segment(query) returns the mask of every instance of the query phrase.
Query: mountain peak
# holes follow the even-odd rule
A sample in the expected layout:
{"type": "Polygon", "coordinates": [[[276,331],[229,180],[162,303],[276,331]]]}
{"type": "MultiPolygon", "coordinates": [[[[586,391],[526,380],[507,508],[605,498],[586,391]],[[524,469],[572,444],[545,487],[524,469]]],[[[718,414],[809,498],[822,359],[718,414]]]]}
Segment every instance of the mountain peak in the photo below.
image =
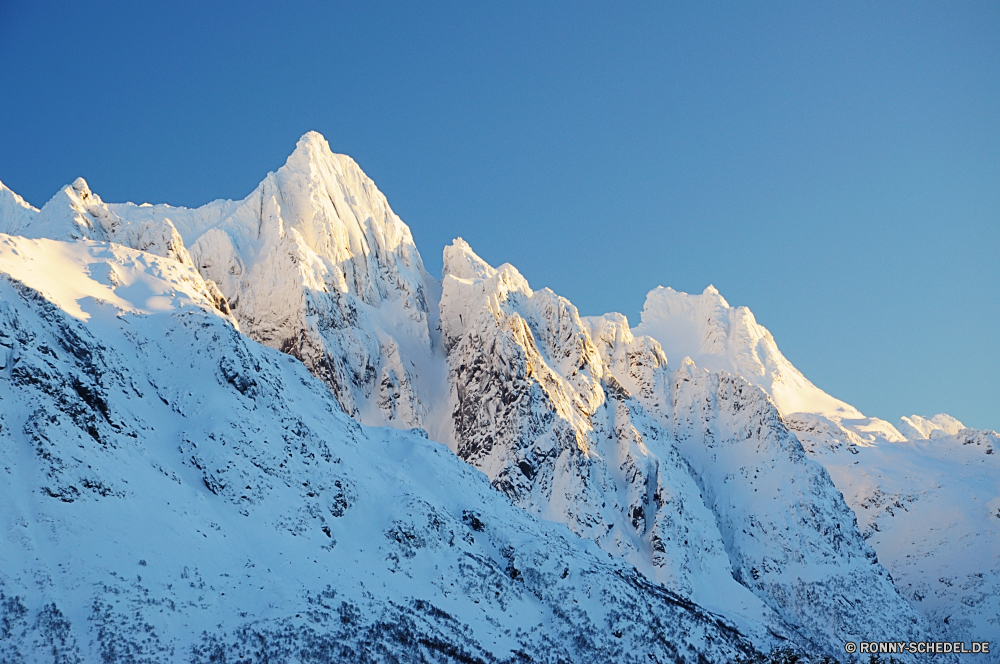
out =
{"type": "Polygon", "coordinates": [[[86,180],[82,177],[77,177],[70,186],[79,197],[85,201],[87,201],[92,196],[92,192],[86,180]]]}
{"type": "MultiPolygon", "coordinates": [[[[691,357],[699,368],[739,374],[768,393],[784,415],[799,412],[819,413],[838,420],[845,417],[859,419],[864,417],[858,410],[827,394],[808,381],[781,353],[769,332],[757,322],[747,307],[731,307],[715,287],[710,285],[699,295],[685,293],[661,286],[649,292],[641,314],[641,323],[632,331],[636,336],[647,335],[657,340],[668,357],[691,357]]],[[[884,422],[888,437],[901,438],[889,424],[884,422]]]]}
{"type": "Polygon", "coordinates": [[[11,234],[20,234],[23,228],[31,223],[39,211],[0,181],[0,232],[11,234]]]}
{"type": "Polygon", "coordinates": [[[955,418],[945,413],[940,413],[930,418],[926,418],[918,415],[912,415],[908,417],[903,416],[896,428],[909,439],[926,439],[958,434],[961,430],[966,428],[964,424],[955,418]]]}
{"type": "Polygon", "coordinates": [[[303,134],[299,141],[300,144],[304,142],[310,142],[319,143],[328,147],[328,142],[322,134],[314,130],[310,130],[303,134]]]}
{"type": "Polygon", "coordinates": [[[459,237],[443,250],[443,272],[442,277],[452,276],[461,279],[488,279],[497,273],[496,269],[486,263],[474,252],[469,244],[459,237]]]}
{"type": "Polygon", "coordinates": [[[334,153],[323,135],[315,131],[307,131],[297,142],[295,148],[288,158],[283,168],[285,170],[309,172],[324,172],[330,169],[336,172],[342,172],[352,166],[360,171],[353,159],[346,155],[334,153]]]}
{"type": "Polygon", "coordinates": [[[297,142],[293,155],[297,153],[305,153],[311,155],[332,155],[332,151],[327,140],[318,132],[311,130],[302,135],[297,142]]]}

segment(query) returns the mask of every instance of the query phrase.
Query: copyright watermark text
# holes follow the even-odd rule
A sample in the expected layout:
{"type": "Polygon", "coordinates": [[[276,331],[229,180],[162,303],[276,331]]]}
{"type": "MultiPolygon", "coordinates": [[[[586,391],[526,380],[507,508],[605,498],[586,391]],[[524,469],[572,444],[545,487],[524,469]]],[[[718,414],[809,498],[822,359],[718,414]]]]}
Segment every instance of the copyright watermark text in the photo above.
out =
{"type": "Polygon", "coordinates": [[[990,652],[990,642],[930,642],[888,642],[862,641],[860,642],[846,642],[844,648],[847,653],[878,654],[942,654],[946,653],[967,654],[985,654],[990,652]]]}

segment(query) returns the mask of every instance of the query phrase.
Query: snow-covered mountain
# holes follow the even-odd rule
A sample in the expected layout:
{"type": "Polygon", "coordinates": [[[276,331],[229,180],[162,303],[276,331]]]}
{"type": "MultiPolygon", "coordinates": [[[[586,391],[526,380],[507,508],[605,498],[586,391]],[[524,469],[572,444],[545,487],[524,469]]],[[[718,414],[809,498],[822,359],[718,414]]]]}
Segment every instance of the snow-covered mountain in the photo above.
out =
{"type": "Polygon", "coordinates": [[[36,240],[0,235],[0,447],[0,662],[317,662],[344,661],[426,662],[621,661],[725,661],[753,653],[753,645],[722,619],[659,586],[561,527],[537,520],[492,489],[484,477],[442,446],[413,433],[361,426],[344,415],[337,400],[298,361],[247,339],[216,309],[191,267],[109,243],[36,240]]]}
{"type": "Polygon", "coordinates": [[[641,313],[641,322],[634,333],[648,335],[660,342],[669,357],[678,358],[688,357],[698,366],[713,371],[725,371],[740,375],[766,392],[784,417],[827,422],[865,440],[903,441],[904,437],[887,421],[866,417],[854,407],[827,394],[815,386],[782,355],[769,331],[758,323],[747,307],[732,307],[712,285],[700,295],[693,295],[660,286],[649,293],[641,313]]]}
{"type": "Polygon", "coordinates": [[[243,201],[216,201],[195,210],[164,205],[106,204],[80,179],[60,191],[38,212],[9,192],[0,198],[0,211],[12,208],[15,213],[0,218],[0,231],[35,238],[110,241],[195,266],[211,288],[221,288],[220,305],[231,310],[243,331],[255,340],[298,357],[318,377],[328,384],[345,411],[366,424],[389,424],[398,428],[427,427],[428,405],[420,400],[443,393],[443,363],[433,360],[433,340],[438,282],[426,273],[409,230],[391,210],[385,198],[351,158],[333,154],[320,134],[305,134],[284,166],[268,177],[243,201]]]}
{"type": "Polygon", "coordinates": [[[216,201],[195,210],[164,205],[106,204],[79,178],[38,210],[0,184],[0,369],[5,502],[14,505],[0,544],[0,606],[9,629],[0,635],[0,661],[15,661],[42,644],[81,659],[231,661],[362,659],[369,661],[649,661],[722,661],[785,644],[805,653],[843,657],[844,641],[1000,638],[996,604],[1000,525],[995,433],[968,430],[948,416],[903,418],[898,429],[822,392],[790,364],[746,307],[732,308],[712,286],[699,296],[661,288],[650,292],[637,329],[618,313],[582,319],[571,303],[546,289],[534,292],[514,267],[486,265],[460,238],[446,248],[441,281],[427,274],[409,230],[357,164],[310,131],[283,165],[242,201],[216,201]]]}
{"type": "Polygon", "coordinates": [[[903,417],[897,427],[877,418],[871,418],[814,386],[782,356],[769,332],[757,323],[746,307],[732,308],[711,285],[702,295],[691,295],[660,287],[649,293],[635,334],[650,334],[675,356],[690,357],[699,366],[740,375],[767,392],[810,457],[822,463],[858,518],[863,535],[892,575],[897,589],[926,617],[938,638],[1000,638],[1000,501],[1000,469],[995,432],[969,429],[948,414],[903,417]]]}
{"type": "Polygon", "coordinates": [[[582,320],[571,303],[546,289],[535,293],[513,266],[489,267],[460,239],[445,250],[441,323],[448,355],[457,455],[484,471],[495,486],[525,508],[545,518],[566,523],[570,529],[644,570],[650,577],[708,607],[777,629],[774,615],[821,650],[832,653],[846,641],[874,633],[919,634],[916,612],[899,596],[855,525],[854,516],[822,467],[808,459],[765,394],[736,375],[710,373],[688,363],[673,371],[655,340],[633,337],[622,315],[582,320]]]}

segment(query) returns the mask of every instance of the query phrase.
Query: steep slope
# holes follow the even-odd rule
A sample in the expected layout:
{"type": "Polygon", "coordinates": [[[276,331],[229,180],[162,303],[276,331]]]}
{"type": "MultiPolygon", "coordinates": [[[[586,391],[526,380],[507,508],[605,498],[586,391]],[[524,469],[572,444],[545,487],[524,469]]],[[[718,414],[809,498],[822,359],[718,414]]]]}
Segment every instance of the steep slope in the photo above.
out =
{"type": "Polygon", "coordinates": [[[0,662],[294,662],[704,661],[730,661],[751,648],[732,628],[556,526],[537,521],[493,490],[482,475],[436,444],[410,433],[364,427],[347,418],[329,392],[295,360],[250,341],[211,302],[196,271],[175,261],[92,240],[71,243],[0,236],[0,469],[0,662]]]}
{"type": "Polygon", "coordinates": [[[523,507],[547,519],[567,524],[576,534],[593,540],[610,553],[622,557],[668,588],[730,615],[739,616],[756,630],[784,630],[774,614],[736,582],[712,515],[705,507],[684,461],[639,404],[606,371],[600,356],[574,307],[548,290],[533,293],[518,272],[508,264],[494,271],[460,239],[445,250],[441,321],[449,361],[456,454],[485,472],[495,486],[523,507]]]}
{"type": "Polygon", "coordinates": [[[714,372],[723,371],[742,376],[749,382],[762,388],[772,399],[784,417],[799,414],[817,422],[831,422],[866,441],[872,442],[876,440],[900,441],[905,439],[888,421],[866,417],[854,407],[827,394],[815,386],[782,355],[769,331],[758,323],[747,307],[732,307],[712,285],[700,295],[692,295],[661,286],[649,292],[641,315],[641,323],[634,330],[635,335],[648,335],[660,342],[668,357],[677,358],[689,357],[698,366],[714,372]]]}
{"type": "Polygon", "coordinates": [[[20,230],[32,222],[38,211],[17,194],[0,182],[0,222],[3,226],[0,231],[18,234],[20,230]]]}
{"type": "MultiPolygon", "coordinates": [[[[486,266],[461,240],[447,249],[443,285],[426,273],[409,231],[353,159],[332,153],[324,138],[312,132],[303,136],[287,162],[243,201],[217,201],[193,210],[162,205],[106,204],[79,178],[37,211],[0,183],[0,231],[72,243],[30,243],[8,238],[8,272],[93,329],[99,329],[86,298],[132,313],[114,320],[104,351],[143,346],[128,362],[163,362],[148,346],[165,348],[156,331],[122,336],[114,326],[202,308],[205,302],[251,338],[297,357],[328,386],[338,406],[358,421],[404,429],[419,427],[487,474],[491,483],[531,513],[566,526],[663,586],[724,616],[763,648],[781,634],[809,650],[839,654],[843,639],[924,637],[915,615],[898,601],[872,551],[892,571],[898,588],[944,637],[1000,637],[995,602],[997,560],[988,555],[998,474],[990,451],[977,457],[967,449],[995,449],[991,432],[969,432],[950,416],[902,418],[898,429],[820,391],[782,356],[770,334],[745,307],[732,308],[713,287],[696,296],[661,288],[650,293],[638,328],[616,313],[582,320],[571,303],[547,290],[535,292],[512,266],[486,266]],[[69,286],[60,277],[63,264],[85,266],[86,277],[69,286]],[[863,542],[843,500],[811,458],[823,464],[860,522],[863,542]],[[900,512],[910,496],[928,509],[900,512]],[[928,445],[927,439],[953,440],[950,447],[928,445]],[[142,255],[93,241],[140,249],[142,255]]],[[[259,395],[222,356],[210,358],[228,385],[259,409],[259,395]]],[[[240,410],[214,393],[185,387],[190,376],[168,375],[169,390],[240,410]]],[[[14,370],[24,347],[0,336],[0,372],[14,370]]],[[[102,420],[77,414],[57,426],[100,436],[102,420]]],[[[191,422],[189,439],[203,430],[218,438],[212,417],[174,409],[191,422]]],[[[39,484],[77,504],[85,495],[80,482],[39,484]]],[[[371,491],[406,502],[385,478],[372,480],[371,491]]],[[[172,349],[170,363],[206,342],[203,335],[172,349]]],[[[87,405],[88,383],[61,376],[87,405]]],[[[256,439],[237,420],[224,420],[245,440],[256,439]]],[[[205,474],[202,483],[213,491],[232,486],[205,474]]],[[[436,473],[434,462],[417,462],[413,473],[436,473]]],[[[252,423],[271,438],[277,441],[279,428],[252,423]]],[[[351,425],[303,418],[321,428],[351,425]]],[[[232,556],[232,550],[204,549],[205,555],[232,556]]],[[[289,511],[301,496],[281,494],[289,511]]],[[[277,472],[252,464],[240,473],[277,472]]],[[[413,440],[366,432],[379,441],[413,440]]],[[[373,534],[358,527],[357,546],[373,534]]],[[[191,501],[190,486],[173,500],[191,501]]]]}
{"type": "Polygon", "coordinates": [[[44,238],[70,241],[82,239],[113,242],[153,254],[170,258],[187,265],[194,265],[176,228],[168,221],[129,223],[118,216],[89,187],[83,178],[79,178],[72,184],[64,187],[37,213],[26,216],[3,216],[0,228],[5,233],[32,238],[44,238]]]}
{"type": "Polygon", "coordinates": [[[346,412],[362,422],[403,428],[418,427],[434,428],[428,405],[443,388],[442,364],[434,355],[437,283],[427,274],[408,228],[391,210],[385,198],[351,158],[333,154],[320,134],[305,134],[284,166],[266,178],[244,201],[215,203],[198,210],[182,211],[166,207],[115,207],[127,219],[175,219],[202,275],[219,284],[243,330],[255,340],[296,356],[330,387],[346,412]]]}
{"type": "Polygon", "coordinates": [[[194,265],[210,287],[222,289],[217,300],[222,310],[231,310],[243,331],[257,341],[297,357],[332,390],[344,410],[361,422],[400,428],[424,427],[437,434],[438,427],[429,407],[445,394],[444,361],[435,354],[438,283],[426,273],[409,231],[371,181],[349,157],[333,154],[323,136],[311,131],[302,137],[285,165],[270,175],[243,201],[216,201],[195,210],[164,205],[105,204],[81,179],[61,190],[29,223],[20,218],[0,221],[0,230],[36,238],[107,240],[194,265]]]}
{"type": "Polygon", "coordinates": [[[495,486],[531,512],[568,524],[571,530],[635,564],[653,578],[708,605],[769,629],[789,629],[821,650],[835,655],[846,640],[868,634],[920,634],[918,616],[899,595],[857,530],[854,517],[822,467],[810,461],[765,394],[738,377],[697,370],[690,363],[671,373],[659,344],[649,338],[634,338],[620,314],[582,321],[570,303],[547,290],[534,292],[512,266],[489,267],[460,239],[446,249],[441,308],[442,332],[448,354],[457,455],[483,470],[495,486]]]}
{"type": "Polygon", "coordinates": [[[745,307],[732,308],[711,286],[699,297],[659,287],[648,294],[640,325],[633,332],[654,335],[674,357],[689,356],[699,366],[732,372],[761,387],[773,398],[790,430],[801,441],[808,456],[822,463],[858,519],[863,536],[892,575],[896,587],[926,619],[939,638],[1000,640],[1000,609],[996,602],[1000,564],[1000,520],[998,516],[1000,472],[994,452],[997,433],[965,429],[961,422],[945,414],[903,417],[897,428],[878,418],[866,418],[856,409],[820,391],[782,356],[772,337],[745,307]]]}
{"type": "MultiPolygon", "coordinates": [[[[127,222],[114,213],[89,187],[83,178],[79,178],[71,185],[64,186],[41,210],[36,211],[14,194],[14,202],[21,205],[3,204],[4,192],[0,189],[0,232],[19,236],[70,241],[83,239],[117,243],[145,252],[168,258],[190,267],[194,264],[177,230],[169,220],[147,220],[137,223],[127,222]]],[[[216,308],[225,314],[229,313],[228,303],[213,281],[199,278],[199,288],[207,293],[216,308]]]]}

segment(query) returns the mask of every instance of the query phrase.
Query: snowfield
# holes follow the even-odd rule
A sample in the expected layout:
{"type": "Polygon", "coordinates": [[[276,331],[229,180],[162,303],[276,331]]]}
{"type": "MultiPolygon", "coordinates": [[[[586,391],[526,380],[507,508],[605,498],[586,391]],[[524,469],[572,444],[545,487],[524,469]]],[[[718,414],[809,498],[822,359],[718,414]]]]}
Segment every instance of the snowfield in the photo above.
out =
{"type": "Polygon", "coordinates": [[[248,339],[194,287],[198,273],[175,262],[106,243],[70,243],[0,236],[5,274],[0,280],[2,439],[2,570],[0,576],[0,659],[10,662],[259,661],[647,661],[646,652],[663,661],[696,661],[699,654],[721,660],[753,652],[752,644],[721,618],[646,580],[634,570],[556,525],[536,520],[493,489],[481,473],[419,434],[360,425],[346,416],[328,389],[296,360],[248,339]]]}
{"type": "Polygon", "coordinates": [[[0,185],[0,662],[344,661],[402,662],[732,662],[781,648],[845,661],[845,641],[1000,640],[1000,439],[995,432],[971,430],[947,415],[905,417],[897,426],[864,414],[813,385],[780,352],[774,339],[745,307],[732,308],[712,286],[698,296],[660,287],[650,292],[637,328],[619,314],[582,318],[570,302],[547,289],[535,291],[512,265],[489,266],[460,238],[445,249],[442,279],[427,274],[409,230],[357,164],[310,131],[284,164],[243,201],[216,201],[200,208],[105,203],[79,178],[38,210],[0,185]]]}

